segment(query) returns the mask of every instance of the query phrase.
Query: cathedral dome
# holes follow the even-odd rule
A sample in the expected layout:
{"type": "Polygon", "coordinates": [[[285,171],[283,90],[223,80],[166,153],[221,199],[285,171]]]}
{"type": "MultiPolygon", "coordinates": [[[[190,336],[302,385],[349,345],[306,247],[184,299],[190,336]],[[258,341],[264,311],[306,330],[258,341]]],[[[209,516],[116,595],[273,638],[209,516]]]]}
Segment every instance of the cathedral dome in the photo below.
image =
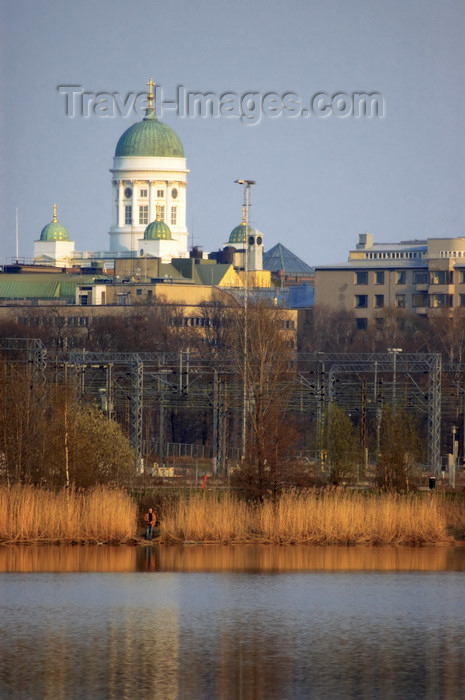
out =
{"type": "Polygon", "coordinates": [[[149,108],[144,119],[128,128],[121,136],[116,146],[115,157],[167,157],[184,158],[184,152],[182,142],[174,131],[169,127],[156,119],[153,108],[149,108]]]}
{"type": "Polygon", "coordinates": [[[170,229],[167,224],[157,218],[156,220],[149,224],[145,230],[144,235],[144,240],[172,240],[172,235],[170,229]]]}
{"type": "Polygon", "coordinates": [[[42,229],[40,236],[40,241],[69,241],[69,237],[67,229],[61,224],[57,221],[56,212],[56,204],[54,206],[53,220],[42,229]]]}

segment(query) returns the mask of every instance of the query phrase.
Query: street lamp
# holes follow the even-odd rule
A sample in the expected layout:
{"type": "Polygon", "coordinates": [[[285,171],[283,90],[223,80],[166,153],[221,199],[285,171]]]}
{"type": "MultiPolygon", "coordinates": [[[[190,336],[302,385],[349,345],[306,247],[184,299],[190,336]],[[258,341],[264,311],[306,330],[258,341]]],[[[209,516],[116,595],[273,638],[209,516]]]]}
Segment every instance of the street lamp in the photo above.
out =
{"type": "Polygon", "coordinates": [[[458,453],[458,442],[456,439],[457,428],[454,424],[452,427],[452,458],[449,465],[449,483],[452,488],[455,489],[455,485],[456,469],[458,453]]]}
{"type": "Polygon", "coordinates": [[[393,380],[392,397],[393,409],[395,412],[396,406],[396,377],[397,355],[402,352],[402,348],[388,348],[388,353],[393,354],[393,380]]]}
{"type": "Polygon", "coordinates": [[[250,188],[257,183],[253,180],[239,179],[234,182],[244,187],[244,208],[245,242],[244,253],[245,257],[244,266],[244,303],[243,307],[244,319],[244,345],[243,368],[243,390],[242,413],[242,439],[241,460],[245,460],[247,436],[247,396],[248,350],[248,234],[249,206],[250,188]]]}

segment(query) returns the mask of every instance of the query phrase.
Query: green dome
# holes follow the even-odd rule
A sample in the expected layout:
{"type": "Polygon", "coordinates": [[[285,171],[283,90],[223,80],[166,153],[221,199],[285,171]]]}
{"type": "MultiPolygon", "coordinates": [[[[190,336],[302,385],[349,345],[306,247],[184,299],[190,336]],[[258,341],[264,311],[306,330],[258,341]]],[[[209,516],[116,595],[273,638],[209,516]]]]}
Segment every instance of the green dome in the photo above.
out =
{"type": "Polygon", "coordinates": [[[241,244],[247,242],[247,238],[250,233],[253,233],[254,229],[244,223],[242,223],[235,227],[232,231],[229,238],[229,244],[241,244]]]}
{"type": "Polygon", "coordinates": [[[147,115],[144,120],[133,125],[126,130],[120,138],[116,147],[115,157],[125,157],[130,156],[141,157],[171,157],[184,158],[184,153],[183,146],[179,138],[173,130],[165,124],[158,122],[153,112],[147,111],[147,115]]]}
{"type": "Polygon", "coordinates": [[[170,229],[167,224],[162,221],[157,219],[148,225],[144,233],[144,240],[172,240],[172,235],[170,229]]]}
{"type": "Polygon", "coordinates": [[[61,224],[57,221],[56,212],[56,205],[54,205],[53,210],[53,217],[52,221],[43,228],[41,232],[40,239],[42,241],[69,241],[69,237],[67,229],[61,224]]]}

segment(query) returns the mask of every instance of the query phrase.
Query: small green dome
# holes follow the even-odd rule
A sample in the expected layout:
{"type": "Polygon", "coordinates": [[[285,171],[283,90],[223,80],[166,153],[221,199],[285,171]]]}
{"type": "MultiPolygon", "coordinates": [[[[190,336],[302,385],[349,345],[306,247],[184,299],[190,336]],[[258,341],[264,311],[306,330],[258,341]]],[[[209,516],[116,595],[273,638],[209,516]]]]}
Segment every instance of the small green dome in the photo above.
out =
{"type": "Polygon", "coordinates": [[[156,117],[153,110],[148,109],[146,117],[140,122],[134,124],[125,131],[120,138],[116,147],[115,157],[125,157],[130,156],[141,157],[172,157],[183,158],[184,154],[183,145],[176,133],[167,125],[157,121],[156,117]]]}
{"type": "Polygon", "coordinates": [[[42,229],[40,237],[40,241],[69,241],[69,237],[67,229],[61,224],[57,221],[56,212],[56,205],[54,205],[54,209],[53,220],[42,229]]]}
{"type": "Polygon", "coordinates": [[[253,233],[254,229],[244,223],[242,223],[235,227],[232,231],[229,238],[229,244],[241,244],[247,242],[247,238],[249,234],[253,233]]]}
{"type": "Polygon", "coordinates": [[[148,225],[144,233],[144,240],[172,240],[172,235],[170,229],[166,223],[162,221],[157,219],[148,225]]]}

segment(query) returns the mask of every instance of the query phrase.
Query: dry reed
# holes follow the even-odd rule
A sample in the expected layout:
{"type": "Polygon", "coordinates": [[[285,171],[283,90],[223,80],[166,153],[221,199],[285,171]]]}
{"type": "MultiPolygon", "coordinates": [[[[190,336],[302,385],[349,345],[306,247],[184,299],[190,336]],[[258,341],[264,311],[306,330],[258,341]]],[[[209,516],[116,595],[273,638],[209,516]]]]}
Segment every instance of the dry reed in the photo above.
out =
{"type": "Polygon", "coordinates": [[[137,508],[135,503],[124,491],[111,489],[104,487],[97,487],[88,492],[78,492],[73,489],[61,491],[57,493],[22,485],[17,485],[10,488],[0,486],[0,542],[45,542],[49,541],[72,542],[117,542],[127,541],[135,536],[137,525],[137,508]]]}
{"type": "MultiPolygon", "coordinates": [[[[205,493],[192,495],[167,504],[161,516],[159,542],[164,543],[189,542],[297,544],[304,543],[317,545],[358,544],[439,544],[453,541],[447,532],[452,505],[445,509],[443,502],[434,496],[403,496],[392,494],[359,494],[336,489],[326,491],[294,492],[283,494],[276,502],[268,501],[254,505],[247,504],[228,493],[205,493]]],[[[0,487],[0,542],[126,542],[134,538],[137,532],[137,505],[124,491],[98,487],[88,492],[69,491],[63,490],[57,493],[20,485],[10,488],[0,487]]]]}
{"type": "Polygon", "coordinates": [[[452,541],[447,533],[446,520],[434,497],[423,498],[391,494],[377,495],[365,495],[337,490],[320,492],[292,493],[285,494],[275,503],[270,500],[255,506],[248,505],[227,494],[219,498],[215,494],[195,495],[188,499],[184,498],[168,507],[163,516],[160,528],[160,541],[166,543],[191,541],[202,542],[263,542],[275,544],[305,543],[317,545],[352,544],[435,544],[452,541]]]}

